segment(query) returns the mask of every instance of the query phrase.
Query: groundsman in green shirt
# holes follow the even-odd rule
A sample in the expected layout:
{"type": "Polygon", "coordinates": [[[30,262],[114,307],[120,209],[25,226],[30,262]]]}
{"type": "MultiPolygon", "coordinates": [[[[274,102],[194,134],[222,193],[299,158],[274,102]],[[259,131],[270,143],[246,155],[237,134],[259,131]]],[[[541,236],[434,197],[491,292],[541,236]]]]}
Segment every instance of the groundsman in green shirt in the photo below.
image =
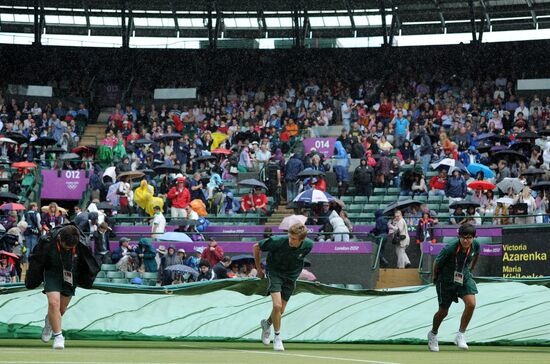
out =
{"type": "Polygon", "coordinates": [[[298,278],[304,266],[304,258],[311,250],[313,246],[313,241],[306,238],[307,232],[305,225],[299,223],[291,226],[288,231],[288,236],[274,236],[256,243],[253,249],[258,278],[268,278],[268,294],[271,295],[273,306],[271,314],[268,319],[261,321],[262,335],[262,341],[264,345],[270,345],[271,326],[273,323],[275,334],[273,343],[275,351],[284,351],[284,346],[280,336],[281,320],[287,304],[294,290],[298,278]],[[267,271],[265,274],[261,265],[261,251],[267,252],[267,271]]]}
{"type": "Polygon", "coordinates": [[[480,251],[480,243],[474,240],[476,233],[476,229],[474,225],[465,222],[458,230],[458,239],[446,245],[436,258],[433,269],[433,279],[438,297],[439,308],[434,316],[432,329],[428,334],[428,346],[430,351],[439,351],[437,335],[440,326],[447,314],[452,302],[458,302],[458,298],[462,299],[465,305],[458,332],[455,337],[454,342],[460,349],[469,350],[464,334],[473,315],[476,303],[475,295],[478,291],[471,272],[477,263],[480,251]]]}

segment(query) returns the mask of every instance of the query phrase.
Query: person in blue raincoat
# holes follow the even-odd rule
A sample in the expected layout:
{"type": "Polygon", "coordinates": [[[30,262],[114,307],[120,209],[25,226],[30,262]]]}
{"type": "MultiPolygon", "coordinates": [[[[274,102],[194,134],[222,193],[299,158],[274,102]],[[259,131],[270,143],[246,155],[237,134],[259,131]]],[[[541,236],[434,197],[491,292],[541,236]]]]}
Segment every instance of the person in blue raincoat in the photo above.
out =
{"type": "Polygon", "coordinates": [[[138,248],[136,252],[138,256],[143,263],[146,272],[157,272],[158,268],[157,263],[155,259],[156,255],[156,251],[152,244],[151,245],[150,239],[144,238],[140,238],[138,248]]]}
{"type": "Polygon", "coordinates": [[[335,153],[333,157],[334,159],[333,166],[341,166],[345,168],[349,168],[350,164],[350,161],[348,157],[348,154],[341,141],[336,141],[335,146],[335,153]]]}

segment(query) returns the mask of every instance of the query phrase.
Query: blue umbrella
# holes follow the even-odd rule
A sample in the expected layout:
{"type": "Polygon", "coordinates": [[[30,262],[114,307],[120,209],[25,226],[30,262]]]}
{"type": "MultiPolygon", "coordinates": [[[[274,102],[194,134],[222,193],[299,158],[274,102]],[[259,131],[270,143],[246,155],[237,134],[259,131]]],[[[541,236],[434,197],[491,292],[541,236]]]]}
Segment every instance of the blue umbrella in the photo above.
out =
{"type": "Polygon", "coordinates": [[[481,171],[484,173],[484,177],[487,178],[492,178],[495,176],[493,171],[487,166],[479,163],[472,163],[468,165],[467,170],[471,173],[469,174],[475,175],[479,172],[481,171]]]}
{"type": "Polygon", "coordinates": [[[179,232],[165,232],[165,233],[161,235],[156,239],[164,241],[183,242],[193,242],[193,241],[187,234],[179,232]]]}
{"type": "Polygon", "coordinates": [[[482,140],[494,138],[495,134],[491,132],[488,133],[484,133],[479,135],[475,138],[475,141],[480,141],[482,140]]]}
{"type": "Polygon", "coordinates": [[[301,193],[295,197],[294,202],[307,203],[316,203],[329,202],[335,200],[335,198],[329,194],[320,190],[314,189],[310,189],[301,193]]]}
{"type": "Polygon", "coordinates": [[[182,273],[189,273],[196,277],[199,275],[198,271],[188,266],[181,264],[175,264],[177,265],[172,265],[165,268],[165,270],[170,271],[172,271],[182,273]]]}

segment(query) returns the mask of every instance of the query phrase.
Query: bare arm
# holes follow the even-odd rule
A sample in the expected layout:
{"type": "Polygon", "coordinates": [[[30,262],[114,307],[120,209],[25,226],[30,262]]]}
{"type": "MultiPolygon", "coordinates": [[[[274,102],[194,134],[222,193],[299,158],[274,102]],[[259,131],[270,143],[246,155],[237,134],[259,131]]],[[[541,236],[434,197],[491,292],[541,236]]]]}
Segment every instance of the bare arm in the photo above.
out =
{"type": "Polygon", "coordinates": [[[256,243],[253,247],[253,252],[255,263],[255,264],[257,271],[257,277],[261,278],[265,278],[265,275],[262,268],[261,263],[261,252],[259,244],[256,243]]]}

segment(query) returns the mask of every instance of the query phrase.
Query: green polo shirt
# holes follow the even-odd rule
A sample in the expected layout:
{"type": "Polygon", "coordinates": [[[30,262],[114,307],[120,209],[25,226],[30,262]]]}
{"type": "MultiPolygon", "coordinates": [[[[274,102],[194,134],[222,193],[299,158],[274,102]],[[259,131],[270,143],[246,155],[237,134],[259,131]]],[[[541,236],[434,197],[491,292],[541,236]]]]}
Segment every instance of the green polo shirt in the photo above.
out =
{"type": "Polygon", "coordinates": [[[273,236],[273,237],[260,241],[259,246],[262,251],[268,252],[267,259],[267,271],[279,274],[287,277],[291,279],[297,279],[303,268],[305,256],[310,252],[313,246],[313,240],[306,238],[298,248],[292,248],[289,244],[288,236],[273,236]]]}
{"type": "Polygon", "coordinates": [[[473,278],[469,268],[471,263],[480,252],[480,245],[478,241],[474,239],[467,257],[466,256],[466,252],[462,251],[462,249],[458,250],[459,244],[460,244],[458,239],[449,243],[448,243],[438,255],[436,259],[436,263],[439,268],[439,281],[446,283],[450,283],[454,282],[454,271],[462,271],[464,275],[464,281],[473,278]]]}

